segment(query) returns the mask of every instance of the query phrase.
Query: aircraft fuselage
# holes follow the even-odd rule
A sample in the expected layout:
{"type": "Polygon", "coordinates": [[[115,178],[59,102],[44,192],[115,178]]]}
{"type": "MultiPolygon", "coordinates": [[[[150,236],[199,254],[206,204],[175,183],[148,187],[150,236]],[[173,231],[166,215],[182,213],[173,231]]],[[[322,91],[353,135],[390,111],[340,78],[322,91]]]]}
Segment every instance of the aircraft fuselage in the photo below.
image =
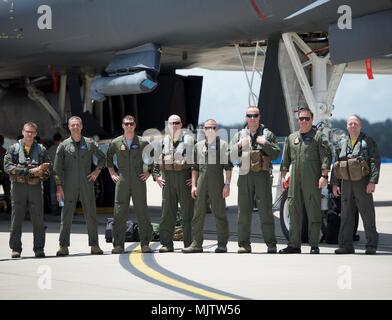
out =
{"type": "Polygon", "coordinates": [[[351,5],[354,17],[390,7],[390,1],[380,0],[367,3],[352,0],[344,1],[324,1],[300,0],[281,1],[271,0],[189,0],[185,1],[171,0],[118,0],[114,1],[104,0],[37,0],[21,1],[5,0],[0,2],[0,80],[21,76],[21,69],[27,70],[24,75],[36,74],[51,64],[60,66],[105,65],[115,52],[132,48],[150,42],[166,47],[183,48],[214,48],[235,43],[266,39],[272,35],[292,31],[325,31],[330,23],[335,23],[339,16],[337,9],[342,3],[351,5]],[[313,3],[319,3],[313,8],[309,9],[313,3]]]}

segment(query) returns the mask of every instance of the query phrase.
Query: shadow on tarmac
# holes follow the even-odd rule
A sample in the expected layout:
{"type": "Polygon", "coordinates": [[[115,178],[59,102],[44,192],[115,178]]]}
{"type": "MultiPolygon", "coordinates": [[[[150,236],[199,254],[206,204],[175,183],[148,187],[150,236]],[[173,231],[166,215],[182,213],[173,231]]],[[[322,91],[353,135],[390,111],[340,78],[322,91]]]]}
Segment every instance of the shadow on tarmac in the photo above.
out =
{"type": "MultiPolygon", "coordinates": [[[[384,233],[379,233],[379,243],[377,255],[387,255],[392,254],[392,234],[384,233]]],[[[228,206],[227,213],[231,230],[229,233],[229,241],[237,242],[236,224],[237,212],[238,208],[235,206],[228,206]]],[[[44,219],[47,226],[46,234],[58,234],[60,227],[60,216],[45,214],[44,219]]],[[[80,227],[72,227],[71,234],[87,234],[87,228],[82,226],[86,224],[83,214],[75,214],[73,224],[80,227]]],[[[210,215],[212,219],[209,226],[205,226],[204,235],[204,240],[216,240],[215,222],[210,213],[206,213],[206,218],[210,215]]],[[[98,219],[98,233],[102,236],[105,232],[106,219],[113,216],[109,207],[108,209],[110,213],[101,213],[97,215],[98,219]]],[[[10,226],[10,215],[6,213],[0,213],[0,232],[9,232],[10,226]]],[[[151,222],[156,223],[160,222],[161,206],[148,206],[151,222]]],[[[280,223],[279,219],[275,218],[276,234],[278,244],[282,245],[286,245],[287,241],[280,229],[280,223]]],[[[354,247],[361,250],[365,250],[366,240],[365,234],[362,230],[357,232],[360,237],[360,241],[354,242],[354,247]]],[[[253,232],[251,234],[251,239],[252,243],[263,243],[263,238],[260,231],[253,232]]],[[[260,230],[260,223],[258,213],[254,212],[252,225],[256,226],[255,230],[260,230]]],[[[23,228],[23,232],[32,232],[32,227],[31,223],[25,223],[30,220],[27,215],[23,228]]],[[[375,206],[392,206],[392,201],[376,201],[375,206]]],[[[332,244],[320,243],[320,248],[337,248],[338,244],[332,244]]],[[[133,212],[133,207],[130,207],[129,214],[129,218],[133,221],[137,221],[133,212]]],[[[23,259],[38,259],[33,256],[20,258],[23,259]]],[[[207,250],[217,245],[203,246],[207,250]]],[[[91,255],[89,254],[73,254],[69,256],[91,255]]],[[[254,252],[251,254],[266,254],[266,252],[254,252]]],[[[0,259],[0,261],[17,260],[19,259],[0,259]]],[[[54,256],[47,256],[47,258],[62,258],[54,256]]],[[[307,253],[304,249],[302,253],[307,253]]],[[[328,253],[321,253],[322,254],[330,254],[328,253]]]]}

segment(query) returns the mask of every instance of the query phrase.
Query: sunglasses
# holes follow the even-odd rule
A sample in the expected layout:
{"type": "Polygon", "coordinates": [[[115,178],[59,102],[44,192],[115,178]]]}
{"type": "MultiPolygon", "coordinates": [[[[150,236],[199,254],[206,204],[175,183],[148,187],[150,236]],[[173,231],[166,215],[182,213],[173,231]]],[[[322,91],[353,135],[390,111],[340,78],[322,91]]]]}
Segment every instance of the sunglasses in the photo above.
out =
{"type": "Polygon", "coordinates": [[[258,118],[259,116],[259,114],[246,114],[246,117],[249,118],[258,118]]]}
{"type": "Polygon", "coordinates": [[[135,122],[124,122],[123,124],[126,126],[134,126],[135,124],[135,122]]]}
{"type": "Polygon", "coordinates": [[[182,123],[179,121],[173,121],[175,122],[171,122],[168,124],[175,125],[179,125],[182,123]]]}
{"type": "Polygon", "coordinates": [[[310,121],[311,118],[309,117],[299,117],[299,121],[310,121]]]}
{"type": "Polygon", "coordinates": [[[212,127],[204,127],[205,130],[216,130],[216,127],[214,126],[210,126],[212,127]]]}

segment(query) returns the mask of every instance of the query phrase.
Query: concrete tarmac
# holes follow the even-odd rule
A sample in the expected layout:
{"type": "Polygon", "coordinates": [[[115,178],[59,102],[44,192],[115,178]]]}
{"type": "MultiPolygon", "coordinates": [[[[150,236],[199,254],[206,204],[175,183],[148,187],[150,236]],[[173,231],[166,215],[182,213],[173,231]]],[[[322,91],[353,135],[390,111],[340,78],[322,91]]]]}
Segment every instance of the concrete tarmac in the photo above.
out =
{"type": "MultiPolygon", "coordinates": [[[[302,254],[289,255],[267,254],[262,238],[258,214],[254,212],[252,228],[252,254],[237,254],[237,237],[236,232],[237,202],[236,174],[233,178],[231,194],[227,201],[230,231],[229,252],[224,254],[215,254],[216,243],[215,224],[212,214],[206,214],[204,253],[196,254],[181,254],[182,242],[175,242],[175,253],[158,254],[159,242],[152,242],[151,247],[156,251],[151,254],[141,254],[137,243],[127,243],[127,253],[120,255],[111,255],[112,244],[104,241],[105,220],[112,213],[98,214],[100,244],[104,252],[104,256],[93,256],[89,254],[86,226],[82,214],[75,215],[71,236],[70,257],[55,257],[58,246],[59,217],[46,215],[47,234],[45,251],[47,258],[35,259],[32,247],[32,226],[30,221],[25,221],[22,238],[23,250],[21,259],[11,259],[8,245],[10,220],[4,213],[0,217],[0,299],[125,299],[134,300],[221,299],[357,299],[392,299],[392,278],[391,274],[392,252],[392,164],[382,164],[380,181],[376,189],[375,197],[377,228],[380,235],[379,251],[376,256],[364,255],[365,237],[361,222],[359,228],[360,241],[355,243],[357,254],[337,256],[333,252],[337,246],[321,243],[321,255],[309,255],[309,245],[303,244],[302,254]]],[[[161,193],[156,184],[149,178],[148,189],[149,211],[153,222],[160,222],[160,211],[161,193]]],[[[275,221],[279,250],[287,245],[280,228],[279,213],[275,212],[275,221]]],[[[131,207],[130,218],[135,220],[131,207]]]]}

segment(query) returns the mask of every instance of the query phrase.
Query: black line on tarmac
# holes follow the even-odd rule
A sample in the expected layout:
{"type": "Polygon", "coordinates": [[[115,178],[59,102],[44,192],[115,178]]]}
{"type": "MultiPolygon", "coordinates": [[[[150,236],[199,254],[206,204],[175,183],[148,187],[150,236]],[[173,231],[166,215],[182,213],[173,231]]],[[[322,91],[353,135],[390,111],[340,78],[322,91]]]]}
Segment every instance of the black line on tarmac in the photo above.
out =
{"type": "Polygon", "coordinates": [[[143,260],[148,266],[157,271],[171,278],[189,285],[191,285],[198,288],[218,294],[224,295],[230,297],[234,299],[238,299],[243,300],[248,298],[229,293],[215,288],[210,287],[183,277],[169,270],[164,268],[160,265],[158,263],[155,258],[155,255],[145,255],[143,260]]]}
{"type": "MultiPolygon", "coordinates": [[[[189,285],[214,293],[227,296],[234,299],[245,300],[249,300],[249,298],[244,297],[229,293],[221,290],[206,286],[206,285],[193,281],[187,278],[183,277],[168,270],[159,265],[154,256],[154,254],[143,254],[143,260],[145,264],[154,270],[166,276],[183,283],[189,285]]],[[[160,286],[173,291],[186,295],[196,299],[203,300],[214,300],[203,295],[200,295],[177,287],[155,279],[148,276],[138,270],[130,263],[129,258],[129,254],[125,255],[120,255],[120,264],[128,271],[140,278],[146,281],[160,286]]],[[[135,249],[139,244],[135,244],[127,247],[127,251],[135,249]]]]}

